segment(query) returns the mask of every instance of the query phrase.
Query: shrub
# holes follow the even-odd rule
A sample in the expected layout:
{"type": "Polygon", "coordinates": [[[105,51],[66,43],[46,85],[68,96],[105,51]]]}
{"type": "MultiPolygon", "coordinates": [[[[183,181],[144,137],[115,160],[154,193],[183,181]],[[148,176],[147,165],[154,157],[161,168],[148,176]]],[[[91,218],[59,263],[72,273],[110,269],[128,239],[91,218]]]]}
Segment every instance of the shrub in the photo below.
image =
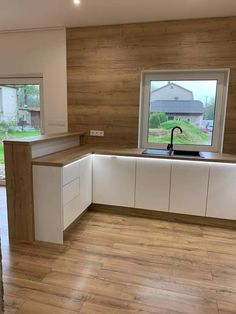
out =
{"type": "Polygon", "coordinates": [[[165,113],[159,112],[154,112],[156,113],[152,113],[150,117],[149,123],[149,127],[153,129],[158,128],[159,128],[162,123],[167,121],[167,117],[165,113]]]}

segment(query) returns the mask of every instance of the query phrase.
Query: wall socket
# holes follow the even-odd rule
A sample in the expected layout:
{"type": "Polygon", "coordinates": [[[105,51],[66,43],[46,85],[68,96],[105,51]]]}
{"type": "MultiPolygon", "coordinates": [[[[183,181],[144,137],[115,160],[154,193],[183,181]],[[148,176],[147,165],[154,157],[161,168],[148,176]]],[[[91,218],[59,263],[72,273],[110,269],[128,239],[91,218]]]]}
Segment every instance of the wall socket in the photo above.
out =
{"type": "Polygon", "coordinates": [[[90,130],[90,136],[100,137],[104,137],[104,131],[98,130],[90,130]]]}

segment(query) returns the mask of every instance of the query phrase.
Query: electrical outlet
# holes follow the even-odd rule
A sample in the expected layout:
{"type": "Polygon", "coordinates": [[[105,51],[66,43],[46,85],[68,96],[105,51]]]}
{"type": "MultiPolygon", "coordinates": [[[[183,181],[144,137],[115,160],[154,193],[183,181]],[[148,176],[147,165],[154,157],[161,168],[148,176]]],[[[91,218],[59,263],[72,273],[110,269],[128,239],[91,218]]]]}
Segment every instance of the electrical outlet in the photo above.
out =
{"type": "Polygon", "coordinates": [[[105,136],[104,135],[104,131],[98,130],[90,130],[90,136],[101,137],[105,136]]]}

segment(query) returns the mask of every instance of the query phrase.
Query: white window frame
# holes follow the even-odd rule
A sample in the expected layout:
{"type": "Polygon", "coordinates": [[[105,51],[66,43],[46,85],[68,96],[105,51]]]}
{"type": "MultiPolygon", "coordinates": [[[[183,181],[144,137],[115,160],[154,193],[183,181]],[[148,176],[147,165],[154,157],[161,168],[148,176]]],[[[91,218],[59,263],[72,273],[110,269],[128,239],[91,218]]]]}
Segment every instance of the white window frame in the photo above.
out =
{"type": "Polygon", "coordinates": [[[223,144],[226,112],[230,69],[204,69],[202,70],[179,70],[143,71],[141,74],[140,103],[139,116],[139,137],[138,142],[139,148],[143,148],[166,149],[167,145],[163,144],[148,144],[149,111],[150,99],[150,85],[151,81],[165,81],[188,80],[217,80],[215,115],[213,135],[212,146],[198,145],[174,145],[176,149],[195,151],[199,151],[222,152],[223,148],[223,144]]]}
{"type": "Polygon", "coordinates": [[[0,85],[29,85],[33,84],[41,86],[40,87],[40,122],[41,134],[43,135],[45,132],[44,106],[43,95],[43,78],[42,74],[35,74],[23,75],[19,75],[15,74],[17,75],[6,75],[0,76],[0,85]]]}

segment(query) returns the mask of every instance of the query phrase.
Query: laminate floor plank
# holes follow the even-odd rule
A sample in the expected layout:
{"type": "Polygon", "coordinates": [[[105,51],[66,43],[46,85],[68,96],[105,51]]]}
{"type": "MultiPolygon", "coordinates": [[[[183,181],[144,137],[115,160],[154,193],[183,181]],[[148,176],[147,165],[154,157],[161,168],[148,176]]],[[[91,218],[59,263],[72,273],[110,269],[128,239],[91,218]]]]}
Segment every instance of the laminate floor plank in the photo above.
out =
{"type": "Polygon", "coordinates": [[[42,243],[13,243],[9,245],[6,232],[7,228],[4,224],[5,215],[3,205],[0,211],[3,266],[5,298],[5,313],[36,314],[71,314],[75,313],[92,314],[128,314],[141,313],[150,314],[236,314],[236,230],[164,221],[146,217],[123,216],[119,214],[100,211],[88,211],[75,226],[67,232],[63,246],[53,245],[42,243]]]}

